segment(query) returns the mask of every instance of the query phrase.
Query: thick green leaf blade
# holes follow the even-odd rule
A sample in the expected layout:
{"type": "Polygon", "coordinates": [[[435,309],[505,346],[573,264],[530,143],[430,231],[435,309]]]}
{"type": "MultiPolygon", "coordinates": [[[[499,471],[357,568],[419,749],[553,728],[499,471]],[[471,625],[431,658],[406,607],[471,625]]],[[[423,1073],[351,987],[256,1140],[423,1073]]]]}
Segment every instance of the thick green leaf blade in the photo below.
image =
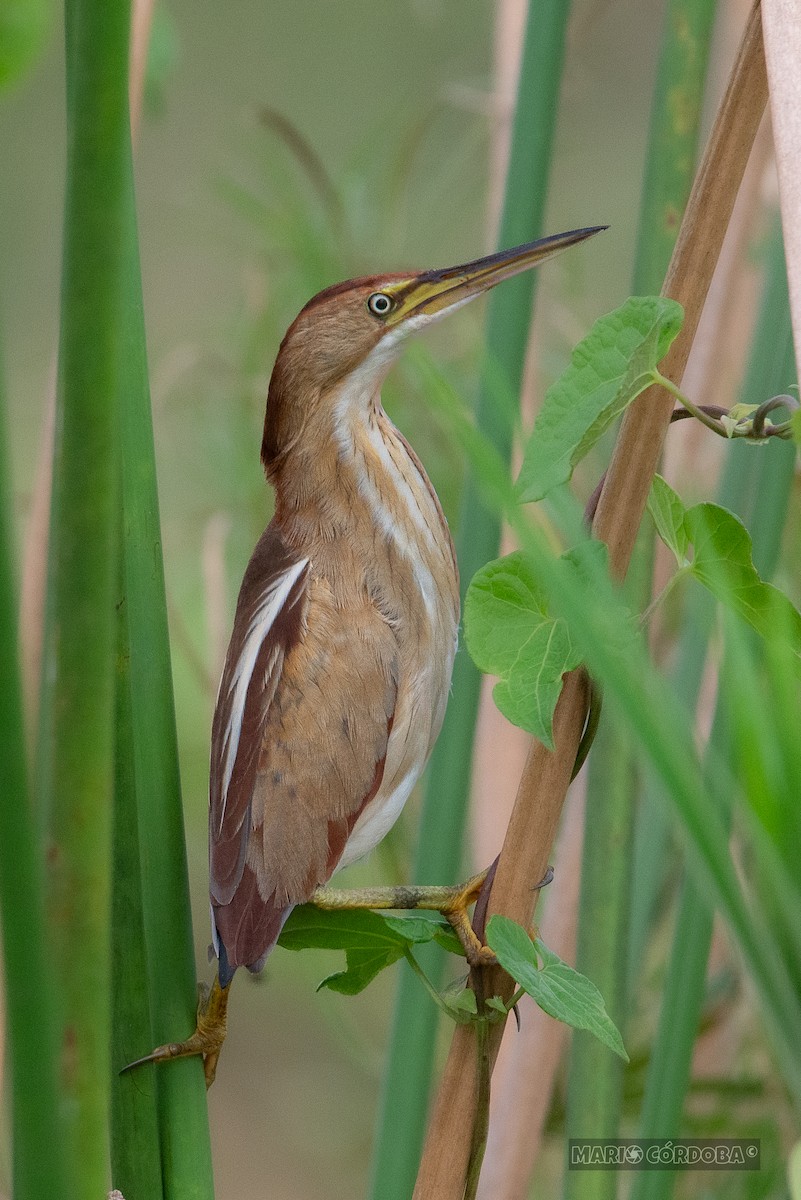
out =
{"type": "Polygon", "coordinates": [[[17,628],[18,598],[16,593],[10,509],[11,484],[6,449],[6,412],[2,363],[0,359],[0,679],[0,761],[3,765],[0,789],[0,918],[8,1062],[6,1087],[12,1156],[9,1184],[16,1200],[36,1200],[45,1195],[64,1195],[63,1151],[59,1125],[60,1045],[56,1030],[57,987],[49,949],[44,897],[43,854],[28,782],[17,628]]]}
{"type": "Polygon", "coordinates": [[[467,647],[475,663],[482,671],[502,676],[493,693],[498,708],[511,722],[538,737],[551,749],[553,745],[553,712],[560,693],[564,673],[579,664],[563,622],[550,617],[530,563],[523,553],[517,552],[486,565],[473,579],[468,589],[465,606],[465,634],[467,647]]]}
{"type": "Polygon", "coordinates": [[[687,532],[684,523],[686,512],[684,505],[679,496],[658,473],[653,479],[648,500],[648,510],[654,522],[659,537],[669,550],[673,553],[679,567],[684,565],[688,542],[687,532]]]}
{"type": "Polygon", "coordinates": [[[683,309],[675,301],[662,297],[632,297],[616,310],[599,319],[573,352],[569,366],[548,390],[527,446],[517,486],[522,503],[539,500],[555,487],[569,481],[574,467],[588,452],[614,420],[654,379],[654,371],[679,331],[683,320],[683,309]]]}
{"type": "Polygon", "coordinates": [[[796,654],[801,654],[801,614],[780,590],[761,579],[753,565],[751,537],[739,519],[726,509],[711,503],[702,503],[689,510],[685,518],[685,528],[694,549],[691,571],[722,603],[737,613],[763,636],[780,635],[788,641],[796,654]]]}
{"type": "Polygon", "coordinates": [[[67,147],[56,420],[35,805],[46,833],[46,890],[52,977],[57,980],[58,1037],[62,1050],[59,1117],[66,1159],[63,1196],[104,1196],[108,1191],[111,1015],[111,822],[114,763],[115,605],[117,594],[118,418],[125,357],[123,314],[125,251],[123,239],[129,145],[127,89],[129,16],[128,4],[105,4],[100,0],[74,0],[64,7],[67,78],[67,147]]]}
{"type": "MultiPolygon", "coordinates": [[[[127,1133],[132,1118],[124,1100],[126,1092],[141,1110],[147,1085],[139,1072],[119,1077],[117,1070],[131,1058],[129,1037],[139,1029],[136,1056],[193,1028],[197,998],[197,982],[187,868],[155,458],[130,147],[126,167],[124,346],[119,439],[122,476],[122,571],[120,655],[129,657],[124,680],[118,676],[118,704],[122,704],[126,729],[118,731],[115,818],[139,844],[115,845],[114,886],[124,893],[114,900],[113,950],[125,960],[126,970],[113,973],[116,991],[128,991],[124,976],[135,977],[134,967],[143,937],[146,962],[146,991],[136,1023],[119,1010],[113,1078],[117,1120],[112,1163],[114,1183],[126,1197],[157,1195],[149,1181],[147,1155],[138,1153],[127,1133]],[[140,901],[125,899],[126,881],[134,871],[139,877],[140,901]],[[145,1013],[149,1012],[151,1035],[147,1041],[145,1013]]],[[[155,1071],[162,1181],[165,1200],[208,1200],[214,1194],[205,1082],[198,1058],[175,1061],[170,1071],[155,1071]]]]}
{"type": "Polygon", "coordinates": [[[629,1061],[619,1032],[607,1013],[602,996],[594,984],[561,960],[538,939],[534,943],[520,925],[506,917],[494,915],[487,924],[487,942],[503,967],[546,1013],[574,1028],[588,1031],[622,1058],[629,1061]]]}

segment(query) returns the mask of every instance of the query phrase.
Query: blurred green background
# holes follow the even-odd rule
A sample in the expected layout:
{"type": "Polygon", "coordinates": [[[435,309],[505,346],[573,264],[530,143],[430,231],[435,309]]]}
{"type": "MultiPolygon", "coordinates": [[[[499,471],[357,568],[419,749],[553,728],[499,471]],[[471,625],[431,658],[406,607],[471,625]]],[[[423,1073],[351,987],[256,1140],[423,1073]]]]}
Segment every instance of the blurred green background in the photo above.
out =
{"type": "MultiPolygon", "coordinates": [[[[494,98],[496,21],[503,6],[486,0],[306,1],[205,5],[175,0],[157,7],[145,107],[136,154],[136,181],[184,792],[200,977],[207,977],[206,808],[208,737],[220,656],[244,564],[272,509],[259,464],[259,438],[269,373],[282,333],[306,299],[322,286],[360,272],[441,266],[477,257],[490,246],[491,147],[501,121],[494,98]]],[[[333,964],[278,949],[261,980],[237,979],[228,1041],[210,1103],[218,1194],[223,1199],[303,1200],[364,1194],[396,971],[353,1000],[313,990],[333,964]]],[[[546,230],[609,222],[612,230],[588,249],[544,267],[538,302],[538,371],[547,384],[592,319],[627,294],[638,212],[642,161],[663,6],[655,0],[581,0],[573,6],[546,230]]],[[[64,148],[64,104],[59,11],[55,10],[48,48],[29,75],[0,104],[3,174],[0,248],[15,501],[22,547],[56,353],[64,148]]],[[[388,408],[420,453],[454,523],[462,471],[459,456],[439,431],[408,364],[395,370],[385,392],[388,408]]],[[[428,345],[472,399],[482,311],[475,305],[432,334],[428,345]]],[[[390,840],[356,875],[376,881],[407,877],[416,811],[413,801],[390,840]]]]}

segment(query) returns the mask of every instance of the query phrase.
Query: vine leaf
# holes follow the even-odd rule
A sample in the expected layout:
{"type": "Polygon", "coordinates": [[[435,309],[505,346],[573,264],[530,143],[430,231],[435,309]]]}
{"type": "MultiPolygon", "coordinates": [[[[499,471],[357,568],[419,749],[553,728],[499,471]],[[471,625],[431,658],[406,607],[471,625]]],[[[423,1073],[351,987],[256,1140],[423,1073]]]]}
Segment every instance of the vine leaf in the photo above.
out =
{"type": "Polygon", "coordinates": [[[801,614],[782,591],[761,579],[752,561],[752,541],[749,533],[738,517],[723,507],[710,502],[701,503],[686,511],[679,497],[658,474],[654,479],[648,505],[660,538],[673,552],[681,569],[687,570],[723,604],[742,618],[762,636],[779,636],[788,641],[796,654],[801,656],[801,614]],[[691,545],[693,552],[692,562],[686,563],[686,554],[691,545]]]}
{"type": "Polygon", "coordinates": [[[680,568],[685,565],[688,541],[685,523],[686,510],[680,497],[658,473],[653,479],[648,501],[648,510],[654,522],[658,534],[663,542],[673,553],[680,568]]]}
{"type": "MultiPolygon", "coordinates": [[[[538,583],[530,560],[524,552],[516,552],[490,563],[476,573],[466,594],[464,617],[465,639],[468,650],[477,667],[485,673],[501,676],[493,691],[494,702],[505,717],[514,724],[539,738],[548,749],[553,749],[553,714],[561,691],[564,674],[580,665],[580,656],[570,637],[566,623],[549,612],[544,592],[538,583]]],[[[566,587],[570,587],[579,575],[592,578],[596,571],[607,571],[607,551],[604,543],[589,539],[560,557],[566,587]]],[[[621,638],[628,632],[620,629],[621,638]]]]}
{"type": "Polygon", "coordinates": [[[448,1007],[454,1010],[459,1018],[469,1017],[477,1015],[477,1003],[475,993],[469,988],[461,988],[455,995],[447,999],[448,1007]]]}
{"type": "Polygon", "coordinates": [[[762,636],[777,635],[785,638],[797,655],[801,655],[801,615],[784,593],[761,579],[752,562],[752,542],[748,531],[736,516],[720,506],[710,503],[701,503],[687,511],[683,524],[695,551],[690,571],[719,600],[738,614],[762,636]]]}
{"type": "Polygon", "coordinates": [[[536,736],[549,748],[553,748],[553,712],[561,690],[563,674],[581,661],[571,643],[565,623],[549,616],[544,595],[536,580],[530,562],[524,553],[516,552],[483,567],[472,580],[466,596],[464,620],[466,645],[479,670],[502,677],[492,692],[496,705],[507,719],[536,736]]]}
{"type": "Polygon", "coordinates": [[[420,944],[433,941],[453,954],[464,957],[464,949],[452,926],[436,917],[412,916],[388,916],[381,914],[381,918],[389,929],[399,934],[410,944],[420,944]]]}
{"type": "Polygon", "coordinates": [[[388,917],[373,911],[363,909],[326,911],[309,904],[296,907],[290,915],[277,942],[280,946],[295,951],[311,948],[345,950],[347,969],[326,977],[319,986],[344,994],[353,995],[363,990],[380,972],[405,956],[408,947],[433,940],[454,953],[464,953],[450,926],[435,918],[388,917]]]}
{"type": "Polygon", "coordinates": [[[508,918],[495,915],[487,924],[486,937],[500,964],[546,1013],[574,1028],[588,1031],[624,1060],[629,1061],[620,1034],[607,1012],[601,994],[591,981],[565,963],[539,940],[533,941],[521,926],[508,918]]]}
{"type": "Polygon", "coordinates": [[[555,487],[569,481],[574,467],[588,452],[618,415],[656,379],[656,368],[681,328],[684,313],[679,303],[664,297],[632,297],[617,309],[596,321],[589,333],[574,349],[569,366],[548,390],[525,451],[517,488],[522,502],[540,500],[555,487]]]}

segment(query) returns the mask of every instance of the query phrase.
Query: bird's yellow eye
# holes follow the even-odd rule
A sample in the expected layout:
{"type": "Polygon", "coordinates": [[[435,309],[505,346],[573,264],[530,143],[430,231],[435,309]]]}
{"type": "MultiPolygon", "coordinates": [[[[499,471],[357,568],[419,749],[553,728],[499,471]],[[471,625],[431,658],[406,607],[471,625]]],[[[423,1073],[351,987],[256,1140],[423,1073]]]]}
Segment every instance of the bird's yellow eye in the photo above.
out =
{"type": "Polygon", "coordinates": [[[367,301],[367,306],[370,312],[375,316],[379,318],[383,318],[388,315],[394,306],[394,300],[388,295],[382,292],[378,292],[370,295],[367,301]]]}

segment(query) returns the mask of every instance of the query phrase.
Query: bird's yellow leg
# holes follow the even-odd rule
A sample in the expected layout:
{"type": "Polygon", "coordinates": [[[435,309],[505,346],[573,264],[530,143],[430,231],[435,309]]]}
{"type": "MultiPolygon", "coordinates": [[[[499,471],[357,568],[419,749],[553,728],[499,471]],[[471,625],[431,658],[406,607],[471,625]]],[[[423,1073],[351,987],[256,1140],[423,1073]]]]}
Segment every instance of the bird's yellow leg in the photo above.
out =
{"type": "Polygon", "coordinates": [[[222,988],[216,975],[211,988],[200,985],[196,1030],[185,1042],[166,1044],[158,1047],[149,1054],[127,1065],[123,1070],[127,1071],[149,1062],[160,1062],[182,1057],[202,1055],[207,1089],[213,1083],[221,1048],[226,1035],[228,998],[231,984],[222,988]]]}
{"type": "Polygon", "coordinates": [[[471,966],[494,964],[497,960],[491,950],[482,944],[472,928],[468,909],[477,899],[488,874],[486,870],[470,878],[464,884],[453,886],[408,886],[347,889],[320,887],[312,895],[310,903],[321,909],[331,911],[361,909],[394,910],[421,910],[436,911],[443,915],[453,927],[463,946],[467,959],[471,966]]]}

